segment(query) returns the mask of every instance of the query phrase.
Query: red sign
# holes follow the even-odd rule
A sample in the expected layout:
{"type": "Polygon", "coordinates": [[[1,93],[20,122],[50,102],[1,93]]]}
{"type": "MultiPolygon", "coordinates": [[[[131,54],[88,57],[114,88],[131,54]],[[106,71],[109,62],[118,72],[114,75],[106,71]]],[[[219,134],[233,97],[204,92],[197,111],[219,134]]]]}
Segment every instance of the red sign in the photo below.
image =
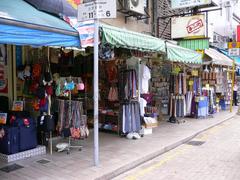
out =
{"type": "Polygon", "coordinates": [[[240,42],[240,25],[237,25],[237,42],[240,42]]]}
{"type": "Polygon", "coordinates": [[[190,33],[197,31],[202,27],[203,27],[203,21],[200,19],[198,19],[198,20],[192,23],[191,21],[191,25],[189,22],[189,25],[185,28],[187,28],[187,32],[190,33]]]}

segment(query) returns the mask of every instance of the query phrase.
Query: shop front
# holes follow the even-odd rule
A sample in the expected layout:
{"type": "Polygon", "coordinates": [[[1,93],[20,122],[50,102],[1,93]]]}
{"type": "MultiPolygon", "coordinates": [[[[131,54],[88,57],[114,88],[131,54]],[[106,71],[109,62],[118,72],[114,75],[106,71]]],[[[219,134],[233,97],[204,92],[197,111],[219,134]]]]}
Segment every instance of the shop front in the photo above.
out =
{"type": "MultiPolygon", "coordinates": [[[[77,32],[65,22],[55,17],[37,10],[28,4],[20,0],[15,2],[20,9],[14,10],[15,5],[6,1],[2,2],[1,10],[7,14],[0,18],[0,43],[6,47],[5,54],[1,50],[2,55],[1,62],[7,70],[0,70],[0,75],[7,73],[7,80],[2,82],[8,82],[8,91],[4,90],[3,95],[9,99],[6,107],[1,106],[4,116],[7,112],[6,123],[12,123],[17,119],[21,119],[23,124],[9,125],[18,129],[22,127],[30,133],[26,137],[33,137],[26,144],[34,144],[20,151],[32,149],[39,144],[46,146],[50,143],[50,153],[52,153],[52,143],[45,141],[53,132],[54,136],[69,137],[69,144],[59,144],[58,151],[69,150],[71,139],[80,140],[85,139],[89,134],[88,127],[94,126],[93,117],[93,52],[92,48],[78,49],[80,45],[79,36],[77,32]],[[37,124],[37,131],[28,129],[37,124]]],[[[187,90],[182,87],[187,85],[184,79],[187,65],[182,64],[201,64],[201,58],[200,54],[157,38],[125,30],[107,25],[101,24],[100,31],[101,43],[99,47],[99,72],[99,96],[99,124],[100,130],[107,132],[113,132],[131,139],[139,139],[143,135],[152,134],[152,128],[158,126],[158,120],[161,119],[162,107],[166,108],[164,103],[176,95],[179,101],[187,90]],[[168,86],[177,86],[169,80],[169,72],[173,72],[174,83],[182,82],[176,91],[167,92],[168,86]],[[161,64],[166,74],[153,76],[157,63],[161,64]],[[159,100],[159,96],[164,97],[169,95],[169,99],[159,100]],[[177,68],[181,63],[181,69],[177,68]]],[[[171,112],[177,113],[175,108],[170,108],[171,112]]],[[[6,153],[16,155],[16,151],[6,153]]],[[[171,107],[175,106],[177,100],[172,103],[171,107]]],[[[5,126],[4,133],[8,131],[5,126]]]]}
{"type": "Polygon", "coordinates": [[[102,25],[102,43],[115,48],[115,60],[114,58],[104,62],[104,57],[102,64],[106,65],[105,69],[116,69],[111,71],[118,72],[118,75],[111,75],[111,72],[108,72],[109,80],[102,80],[102,82],[111,82],[104,85],[106,97],[100,99],[103,105],[100,114],[103,114],[103,121],[100,120],[100,126],[104,131],[113,129],[122,135],[126,135],[128,139],[136,139],[144,135],[151,134],[153,128],[158,126],[160,120],[162,120],[164,115],[171,113],[173,117],[184,117],[183,111],[180,113],[175,112],[181,108],[181,104],[176,101],[172,102],[173,97],[179,100],[185,98],[187,86],[185,76],[187,67],[192,65],[197,67],[201,66],[201,54],[188,49],[177,46],[170,42],[160,40],[149,36],[148,40],[140,34],[124,30],[106,25],[102,25]],[[171,91],[171,87],[176,88],[175,83],[180,81],[180,85],[179,89],[171,91]],[[116,78],[111,80],[111,76],[116,78]],[[140,108],[140,112],[135,110],[140,108]],[[133,127],[132,131],[129,127],[133,127]],[[132,121],[137,118],[137,121],[132,121]],[[105,98],[107,101],[103,102],[105,98]],[[181,82],[184,78],[185,80],[181,82]],[[181,90],[184,86],[185,88],[181,90]]]}
{"type": "Polygon", "coordinates": [[[63,58],[62,54],[50,53],[50,47],[80,47],[80,43],[78,33],[64,21],[51,15],[39,11],[23,1],[19,0],[13,3],[8,1],[1,1],[0,33],[1,53],[1,123],[1,142],[0,140],[1,159],[7,162],[9,162],[24,158],[46,153],[46,146],[38,146],[42,138],[37,138],[37,132],[42,125],[37,124],[45,119],[44,128],[49,132],[53,132],[53,118],[51,108],[51,103],[53,92],[53,77],[50,70],[51,59],[59,56],[63,58]],[[38,122],[36,117],[41,117],[38,122]]]}
{"type": "Polygon", "coordinates": [[[204,60],[205,64],[203,68],[202,77],[203,81],[202,82],[204,90],[206,90],[211,91],[212,97],[212,107],[213,113],[218,112],[221,110],[229,110],[231,106],[232,98],[232,93],[234,82],[233,71],[235,74],[235,70],[234,61],[219,51],[215,49],[211,48],[205,50],[204,60]]]}

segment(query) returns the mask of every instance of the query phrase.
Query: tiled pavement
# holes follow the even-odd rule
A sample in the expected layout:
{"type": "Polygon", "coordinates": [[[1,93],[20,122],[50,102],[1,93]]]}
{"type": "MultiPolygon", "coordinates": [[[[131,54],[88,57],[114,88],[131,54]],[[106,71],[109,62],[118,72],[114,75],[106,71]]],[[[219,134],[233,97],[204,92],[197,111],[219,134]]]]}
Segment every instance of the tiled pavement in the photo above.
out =
{"type": "MultiPolygon", "coordinates": [[[[159,126],[153,130],[153,134],[145,137],[139,140],[129,140],[112,134],[100,133],[100,163],[99,167],[93,167],[93,136],[90,136],[86,141],[76,142],[83,145],[82,151],[74,150],[67,156],[66,152],[58,153],[54,152],[53,155],[47,155],[14,162],[20,165],[24,166],[24,168],[8,173],[0,171],[0,179],[18,180],[25,179],[47,180],[52,179],[56,180],[61,179],[69,179],[67,180],[78,179],[84,180],[100,178],[101,179],[109,179],[125,171],[159,155],[187,141],[203,131],[232,117],[236,114],[237,109],[234,109],[234,113],[225,112],[221,112],[214,115],[214,118],[202,119],[186,119],[186,123],[177,124],[173,124],[162,121],[159,126]],[[46,159],[51,161],[46,164],[42,164],[35,162],[41,159],[46,159]]],[[[7,165],[0,162],[0,167],[7,165]]]]}
{"type": "Polygon", "coordinates": [[[239,164],[240,156],[240,116],[235,116],[234,118],[210,129],[200,134],[189,142],[202,142],[202,145],[193,146],[188,143],[184,144],[153,159],[113,179],[116,180],[167,180],[165,179],[174,180],[239,180],[240,178],[239,164]]]}

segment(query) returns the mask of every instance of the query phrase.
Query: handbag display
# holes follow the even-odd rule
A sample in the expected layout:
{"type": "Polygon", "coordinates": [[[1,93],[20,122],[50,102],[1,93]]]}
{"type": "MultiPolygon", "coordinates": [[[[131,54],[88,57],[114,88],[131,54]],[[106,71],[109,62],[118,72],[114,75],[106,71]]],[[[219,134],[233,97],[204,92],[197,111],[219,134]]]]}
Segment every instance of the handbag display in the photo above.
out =
{"type": "Polygon", "coordinates": [[[45,96],[45,87],[43,86],[39,86],[37,90],[36,94],[39,99],[43,99],[45,96]]]}
{"type": "Polygon", "coordinates": [[[52,115],[45,115],[44,118],[44,131],[47,132],[54,131],[55,129],[55,123],[54,119],[52,115]]]}
{"type": "Polygon", "coordinates": [[[108,95],[108,100],[111,101],[117,101],[118,99],[118,91],[117,87],[111,87],[108,95]]]}
{"type": "Polygon", "coordinates": [[[70,129],[71,133],[71,137],[75,139],[80,139],[81,135],[80,128],[77,128],[73,127],[71,128],[70,129]]]}

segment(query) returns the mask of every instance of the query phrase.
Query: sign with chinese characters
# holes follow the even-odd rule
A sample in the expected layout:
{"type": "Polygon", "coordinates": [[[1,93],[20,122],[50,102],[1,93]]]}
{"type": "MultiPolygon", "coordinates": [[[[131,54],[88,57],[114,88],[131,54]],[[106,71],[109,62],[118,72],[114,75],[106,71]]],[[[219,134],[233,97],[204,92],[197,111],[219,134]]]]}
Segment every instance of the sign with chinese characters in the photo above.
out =
{"type": "Polygon", "coordinates": [[[181,38],[198,37],[205,37],[205,27],[206,29],[205,20],[205,16],[203,15],[197,15],[195,16],[181,17],[173,18],[171,19],[171,23],[172,27],[171,30],[171,34],[173,39],[181,38]]]}
{"type": "Polygon", "coordinates": [[[230,48],[232,49],[228,49],[228,52],[229,56],[240,56],[240,48],[230,48]]]}
{"type": "Polygon", "coordinates": [[[87,3],[79,4],[78,9],[78,21],[83,21],[90,20],[98,18],[98,19],[109,18],[116,18],[116,0],[98,0],[96,1],[95,1],[87,3]]]}
{"type": "Polygon", "coordinates": [[[229,42],[228,45],[228,52],[229,56],[240,56],[240,42],[229,42]]]}
{"type": "Polygon", "coordinates": [[[171,8],[173,9],[184,8],[189,7],[200,6],[204,5],[211,4],[211,0],[171,0],[171,8]]]}
{"type": "Polygon", "coordinates": [[[229,41],[228,46],[229,49],[236,48],[240,48],[240,42],[230,42],[229,41]]]}

